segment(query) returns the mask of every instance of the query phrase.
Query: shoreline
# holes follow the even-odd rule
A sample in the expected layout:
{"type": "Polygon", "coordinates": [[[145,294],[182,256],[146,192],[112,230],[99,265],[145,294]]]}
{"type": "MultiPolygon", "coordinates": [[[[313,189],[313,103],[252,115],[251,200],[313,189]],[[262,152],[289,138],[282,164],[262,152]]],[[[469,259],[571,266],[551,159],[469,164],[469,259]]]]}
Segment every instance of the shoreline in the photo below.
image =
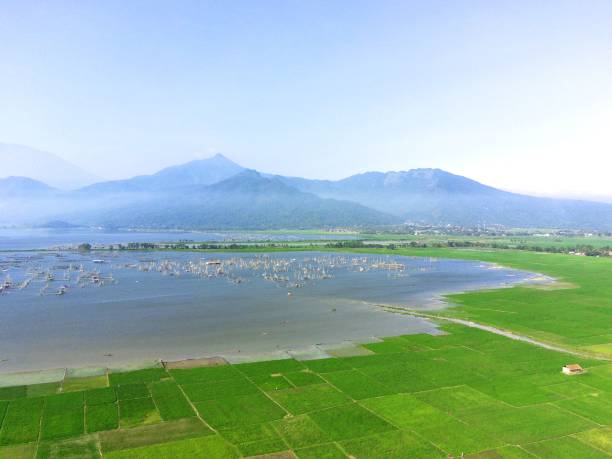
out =
{"type": "MultiPolygon", "coordinates": [[[[287,346],[259,352],[222,352],[202,355],[197,353],[177,354],[170,352],[163,356],[149,356],[142,358],[136,358],[124,357],[108,363],[85,361],[74,366],[43,368],[27,368],[5,371],[0,361],[0,388],[4,385],[3,380],[15,377],[39,374],[43,376],[50,373],[57,374],[62,370],[65,374],[82,371],[93,368],[102,368],[108,371],[125,371],[133,369],[155,367],[166,361],[181,362],[203,359],[220,358],[230,363],[254,362],[287,358],[294,358],[298,360],[307,360],[334,357],[338,353],[345,355],[361,355],[365,349],[360,345],[375,342],[381,342],[384,338],[412,334],[409,329],[405,333],[394,334],[379,337],[374,335],[351,339],[342,339],[333,342],[309,344],[295,347],[287,346]]],[[[539,273],[525,271],[530,277],[514,282],[510,282],[494,286],[487,286],[444,293],[437,293],[419,307],[416,311],[437,311],[456,306],[449,299],[449,295],[459,295],[464,293],[512,288],[516,286],[531,286],[537,288],[546,288],[560,281],[556,279],[539,273]]],[[[435,324],[437,317],[424,315],[419,318],[435,327],[432,331],[418,332],[434,335],[443,334],[435,324]]],[[[376,302],[360,301],[374,309],[389,307],[405,310],[409,310],[406,305],[392,304],[382,305],[376,302]]],[[[507,267],[491,262],[483,262],[487,269],[503,269],[507,267]]],[[[43,382],[50,382],[43,377],[43,382]]]]}

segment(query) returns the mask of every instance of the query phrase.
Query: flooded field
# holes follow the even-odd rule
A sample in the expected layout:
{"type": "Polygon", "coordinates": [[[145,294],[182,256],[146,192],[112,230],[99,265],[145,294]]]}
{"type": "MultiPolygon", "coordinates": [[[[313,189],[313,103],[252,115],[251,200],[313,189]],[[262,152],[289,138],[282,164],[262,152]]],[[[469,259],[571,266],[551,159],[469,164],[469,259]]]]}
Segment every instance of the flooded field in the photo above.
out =
{"type": "Polygon", "coordinates": [[[440,294],[538,280],[537,275],[471,261],[409,257],[305,252],[265,254],[244,254],[181,252],[126,252],[81,253],[70,252],[0,252],[0,372],[91,365],[111,366],[157,359],[175,360],[184,358],[221,355],[235,361],[254,356],[287,352],[316,354],[348,341],[371,340],[375,337],[420,332],[436,332],[435,326],[425,320],[383,312],[376,304],[406,305],[425,308],[438,307],[440,294]]]}

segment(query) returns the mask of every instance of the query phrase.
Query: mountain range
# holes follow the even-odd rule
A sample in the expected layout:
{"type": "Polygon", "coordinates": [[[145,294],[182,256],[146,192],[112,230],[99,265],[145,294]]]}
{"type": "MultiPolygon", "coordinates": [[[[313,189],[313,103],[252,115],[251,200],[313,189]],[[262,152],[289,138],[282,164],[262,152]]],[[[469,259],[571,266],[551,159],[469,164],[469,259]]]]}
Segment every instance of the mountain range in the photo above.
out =
{"type": "Polygon", "coordinates": [[[211,158],[166,168],[154,174],[134,177],[130,179],[95,183],[70,192],[58,190],[31,179],[11,177],[0,180],[0,210],[3,214],[0,223],[18,223],[39,224],[46,220],[64,221],[74,224],[137,228],[236,229],[304,228],[378,226],[406,223],[461,226],[492,225],[529,228],[571,228],[612,230],[612,204],[574,200],[533,197],[504,191],[440,169],[417,169],[395,172],[367,172],[336,181],[308,179],[267,174],[247,169],[219,154],[211,158]],[[37,208],[33,203],[44,203],[35,214],[24,220],[23,208],[18,213],[20,221],[11,221],[11,203],[27,203],[28,209],[37,208]]]}

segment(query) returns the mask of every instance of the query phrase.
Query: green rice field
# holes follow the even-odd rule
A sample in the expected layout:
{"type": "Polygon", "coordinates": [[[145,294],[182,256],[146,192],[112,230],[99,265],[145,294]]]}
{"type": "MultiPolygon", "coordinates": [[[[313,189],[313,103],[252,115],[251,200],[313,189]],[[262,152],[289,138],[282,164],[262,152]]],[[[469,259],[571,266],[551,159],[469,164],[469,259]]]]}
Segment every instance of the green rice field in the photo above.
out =
{"type": "Polygon", "coordinates": [[[612,456],[612,361],[605,359],[612,356],[612,260],[547,254],[426,249],[422,251],[393,251],[398,254],[475,258],[553,275],[564,282],[555,288],[518,287],[451,296],[456,305],[438,313],[486,323],[589,353],[592,357],[576,357],[461,325],[441,325],[445,335],[403,335],[364,345],[340,357],[300,361],[292,359],[186,368],[159,367],[130,371],[105,371],[87,377],[68,372],[62,381],[0,388],[0,458],[234,458],[247,457],[320,459],[349,458],[365,459],[438,458],[606,458],[612,456]],[[579,362],[587,371],[570,377],[561,373],[562,365],[579,362]]]}
{"type": "Polygon", "coordinates": [[[66,378],[61,383],[0,388],[0,458],[108,457],[112,458],[179,457],[234,458],[278,454],[266,457],[333,458],[439,458],[452,457],[511,458],[608,457],[612,451],[612,364],[601,360],[578,359],[461,325],[445,326],[446,336],[406,335],[363,346],[372,354],[309,361],[283,360],[177,369],[156,368],[105,374],[103,388],[98,377],[66,378]],[[588,370],[583,375],[562,376],[561,365],[575,360],[588,370]]]}

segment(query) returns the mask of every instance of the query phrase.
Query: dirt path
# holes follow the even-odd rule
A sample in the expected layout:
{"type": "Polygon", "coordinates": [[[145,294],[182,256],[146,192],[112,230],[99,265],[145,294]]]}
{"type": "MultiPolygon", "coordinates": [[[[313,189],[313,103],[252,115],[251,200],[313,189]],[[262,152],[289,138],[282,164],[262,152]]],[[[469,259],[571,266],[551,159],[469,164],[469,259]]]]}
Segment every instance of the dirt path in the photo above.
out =
{"type": "Polygon", "coordinates": [[[492,333],[504,336],[511,339],[524,342],[550,350],[569,354],[584,358],[595,359],[599,360],[612,361],[611,358],[584,353],[539,341],[529,337],[487,325],[481,324],[475,322],[462,319],[448,317],[428,314],[412,310],[402,308],[383,305],[378,305],[389,312],[404,314],[416,317],[425,318],[433,320],[442,320],[486,331],[492,333]]]}

